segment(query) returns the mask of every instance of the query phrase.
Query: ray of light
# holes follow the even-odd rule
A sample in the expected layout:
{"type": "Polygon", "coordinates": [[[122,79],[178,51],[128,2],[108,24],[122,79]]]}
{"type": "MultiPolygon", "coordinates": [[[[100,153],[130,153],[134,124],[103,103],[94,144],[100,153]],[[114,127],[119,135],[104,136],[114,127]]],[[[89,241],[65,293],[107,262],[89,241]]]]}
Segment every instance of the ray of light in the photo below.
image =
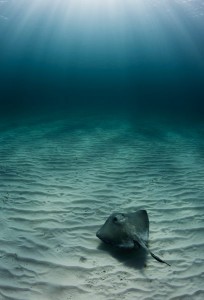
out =
{"type": "Polygon", "coordinates": [[[186,24],[189,20],[192,24],[197,23],[194,16],[201,17],[204,10],[203,1],[177,0],[85,0],[19,0],[17,1],[6,1],[8,5],[8,9],[4,13],[5,18],[8,18],[7,22],[10,29],[10,46],[11,52],[14,47],[20,51],[29,47],[36,48],[36,56],[44,55],[52,52],[58,54],[62,53],[63,60],[66,53],[68,58],[70,53],[75,53],[76,60],[90,58],[108,56],[118,61],[129,62],[134,58],[139,60],[143,57],[162,59],[162,57],[176,59],[176,40],[184,50],[199,58],[199,50],[196,44],[194,37],[186,24]]]}

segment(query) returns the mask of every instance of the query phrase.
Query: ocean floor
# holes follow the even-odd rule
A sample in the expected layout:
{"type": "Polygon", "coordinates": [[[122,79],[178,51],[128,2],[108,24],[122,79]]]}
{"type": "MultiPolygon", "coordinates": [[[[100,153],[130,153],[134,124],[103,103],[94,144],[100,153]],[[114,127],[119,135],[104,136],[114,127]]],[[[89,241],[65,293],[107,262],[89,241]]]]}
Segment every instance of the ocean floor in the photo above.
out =
{"type": "Polygon", "coordinates": [[[0,126],[0,300],[85,300],[89,299],[106,300],[129,300],[133,299],[148,300],[204,299],[204,124],[176,123],[154,120],[150,118],[136,120],[108,115],[104,117],[67,115],[63,117],[49,118],[44,117],[6,120],[2,120],[0,126]],[[149,247],[156,254],[171,264],[171,267],[156,261],[149,255],[145,258],[139,253],[122,252],[103,245],[95,235],[97,231],[112,212],[133,212],[138,209],[147,209],[150,221],[150,236],[149,247]]]}

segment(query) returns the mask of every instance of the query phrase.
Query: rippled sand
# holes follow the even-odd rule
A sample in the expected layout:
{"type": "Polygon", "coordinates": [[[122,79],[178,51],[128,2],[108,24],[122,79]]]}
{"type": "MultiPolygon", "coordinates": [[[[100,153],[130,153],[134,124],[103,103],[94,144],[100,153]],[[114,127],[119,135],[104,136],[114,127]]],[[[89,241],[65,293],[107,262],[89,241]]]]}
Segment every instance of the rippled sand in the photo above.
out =
{"type": "Polygon", "coordinates": [[[104,300],[141,299],[149,300],[204,299],[204,126],[198,124],[193,127],[188,124],[174,125],[146,119],[135,122],[110,116],[105,118],[68,116],[63,118],[18,121],[2,121],[0,128],[0,299],[31,300],[68,300],[95,299],[104,300]],[[94,234],[112,212],[131,212],[144,207],[148,211],[150,222],[150,247],[152,251],[170,263],[171,267],[159,263],[149,256],[145,257],[140,253],[124,253],[102,245],[94,234]]]}

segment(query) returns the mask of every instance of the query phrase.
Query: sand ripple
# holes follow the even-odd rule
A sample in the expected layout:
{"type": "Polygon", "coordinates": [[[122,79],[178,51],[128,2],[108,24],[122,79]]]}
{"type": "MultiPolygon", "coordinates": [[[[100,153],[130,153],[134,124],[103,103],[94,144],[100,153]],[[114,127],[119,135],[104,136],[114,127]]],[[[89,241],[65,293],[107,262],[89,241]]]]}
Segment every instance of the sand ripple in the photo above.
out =
{"type": "Polygon", "coordinates": [[[203,267],[204,259],[204,203],[204,143],[201,125],[187,125],[178,127],[168,124],[141,120],[133,124],[127,119],[106,118],[100,121],[93,118],[80,119],[69,117],[45,122],[25,121],[13,127],[6,124],[0,135],[0,299],[5,300],[77,300],[90,298],[102,300],[142,299],[147,300],[204,299],[203,281],[204,277],[203,267]],[[111,212],[118,211],[130,212],[142,208],[148,209],[150,221],[150,248],[173,266],[168,267],[157,262],[150,257],[142,258],[139,253],[126,254],[104,247],[94,235],[97,230],[111,212]]]}

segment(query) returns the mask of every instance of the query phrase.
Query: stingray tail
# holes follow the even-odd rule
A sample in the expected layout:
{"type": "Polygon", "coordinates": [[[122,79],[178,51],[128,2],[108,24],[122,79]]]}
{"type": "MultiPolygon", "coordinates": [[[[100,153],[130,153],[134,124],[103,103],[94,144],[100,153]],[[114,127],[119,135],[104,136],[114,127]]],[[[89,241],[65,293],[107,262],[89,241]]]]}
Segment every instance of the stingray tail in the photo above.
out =
{"type": "Polygon", "coordinates": [[[150,251],[151,256],[158,261],[162,263],[164,263],[168,265],[168,266],[172,266],[171,265],[161,259],[150,251]]]}

